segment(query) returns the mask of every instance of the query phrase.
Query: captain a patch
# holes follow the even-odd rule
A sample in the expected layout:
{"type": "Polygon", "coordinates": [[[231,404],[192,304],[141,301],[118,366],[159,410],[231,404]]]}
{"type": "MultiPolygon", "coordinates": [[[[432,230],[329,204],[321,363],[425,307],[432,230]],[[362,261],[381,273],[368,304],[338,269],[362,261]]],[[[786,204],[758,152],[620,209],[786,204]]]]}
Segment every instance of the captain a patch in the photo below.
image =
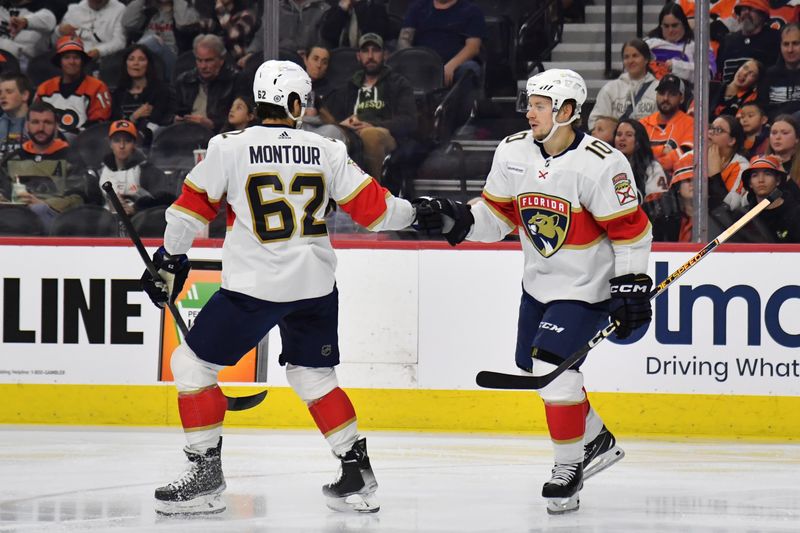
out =
{"type": "Polygon", "coordinates": [[[631,181],[628,175],[624,173],[620,173],[612,178],[612,183],[614,187],[616,195],[620,205],[626,205],[632,201],[636,201],[637,197],[631,184],[631,181]]]}
{"type": "Polygon", "coordinates": [[[517,201],[520,217],[527,236],[532,244],[543,257],[549,257],[556,253],[565,242],[571,219],[571,207],[569,202],[557,197],[535,193],[526,193],[518,196],[517,201]]]}

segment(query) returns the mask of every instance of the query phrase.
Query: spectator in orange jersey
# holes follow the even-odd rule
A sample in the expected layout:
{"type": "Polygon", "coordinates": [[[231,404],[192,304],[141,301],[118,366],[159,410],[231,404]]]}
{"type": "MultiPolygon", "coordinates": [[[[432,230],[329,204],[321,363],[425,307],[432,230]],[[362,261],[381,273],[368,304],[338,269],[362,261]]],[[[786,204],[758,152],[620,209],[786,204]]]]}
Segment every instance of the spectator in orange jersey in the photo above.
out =
{"type": "Polygon", "coordinates": [[[658,111],[640,120],[647,131],[655,157],[667,173],[671,175],[676,162],[684,153],[692,149],[693,139],[694,119],[679,108],[684,99],[685,85],[681,79],[671,74],[663,77],[656,89],[657,95],[656,99],[658,111]]]}
{"type": "Polygon", "coordinates": [[[714,120],[708,130],[708,155],[707,159],[709,178],[709,207],[713,209],[718,205],[723,202],[733,210],[741,208],[746,204],[741,179],[742,172],[747,169],[749,165],[748,160],[739,154],[744,141],[744,132],[742,126],[732,115],[722,115],[714,120]]]}
{"type": "Polygon", "coordinates": [[[58,124],[61,131],[68,134],[76,134],[92,123],[109,120],[111,113],[111,99],[107,85],[102,81],[84,73],[83,68],[90,60],[85,51],[81,40],[70,36],[65,36],[58,40],[52,62],[62,70],[62,75],[47,80],[40,85],[36,93],[36,99],[49,103],[58,111],[58,124]]]}
{"type": "Polygon", "coordinates": [[[27,205],[39,215],[46,228],[57,214],[83,203],[87,194],[86,180],[82,173],[76,171],[77,156],[70,148],[67,142],[57,137],[57,111],[49,104],[39,101],[32,104],[28,110],[26,123],[29,139],[22,144],[21,148],[5,155],[0,164],[0,197],[10,198],[11,185],[14,181],[25,185],[25,190],[16,194],[16,201],[27,205]]]}

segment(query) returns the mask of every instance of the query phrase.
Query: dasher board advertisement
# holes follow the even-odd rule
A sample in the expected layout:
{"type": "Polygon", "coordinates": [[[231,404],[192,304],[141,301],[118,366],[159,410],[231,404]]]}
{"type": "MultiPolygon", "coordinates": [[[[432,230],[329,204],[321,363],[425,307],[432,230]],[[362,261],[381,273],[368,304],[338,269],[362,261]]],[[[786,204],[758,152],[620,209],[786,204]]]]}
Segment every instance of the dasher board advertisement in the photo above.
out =
{"type": "MultiPolygon", "coordinates": [[[[212,261],[194,260],[190,271],[182,291],[175,300],[175,305],[187,327],[191,328],[198,313],[219,288],[221,283],[221,261],[212,261]]],[[[171,356],[175,348],[185,340],[171,313],[166,309],[162,312],[161,339],[159,356],[161,361],[159,375],[159,381],[174,381],[170,365],[171,356]]],[[[251,383],[256,381],[257,348],[253,348],[235,365],[222,370],[219,375],[219,382],[251,383]]]]}

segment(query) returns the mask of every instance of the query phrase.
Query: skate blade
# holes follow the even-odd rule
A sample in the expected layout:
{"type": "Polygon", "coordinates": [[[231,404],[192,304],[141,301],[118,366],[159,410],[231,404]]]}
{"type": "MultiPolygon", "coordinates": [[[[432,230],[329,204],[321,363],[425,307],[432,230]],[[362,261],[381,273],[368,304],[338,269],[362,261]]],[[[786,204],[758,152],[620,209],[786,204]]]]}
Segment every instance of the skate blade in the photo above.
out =
{"type": "Polygon", "coordinates": [[[326,497],[326,505],[332,510],[339,512],[374,513],[380,511],[380,506],[373,492],[368,494],[352,494],[342,498],[332,497],[326,497]]]}
{"type": "Polygon", "coordinates": [[[579,509],[580,502],[579,495],[576,494],[568,498],[551,498],[547,499],[547,513],[551,515],[558,515],[576,511],[579,509]]]}
{"type": "Polygon", "coordinates": [[[174,502],[169,501],[156,500],[155,510],[157,514],[164,516],[186,516],[216,514],[220,513],[226,510],[226,506],[219,493],[215,494],[203,495],[188,501],[174,502]]]}
{"type": "Polygon", "coordinates": [[[619,446],[615,446],[596,458],[584,471],[583,477],[584,481],[608,468],[618,462],[625,456],[625,452],[619,446]]]}

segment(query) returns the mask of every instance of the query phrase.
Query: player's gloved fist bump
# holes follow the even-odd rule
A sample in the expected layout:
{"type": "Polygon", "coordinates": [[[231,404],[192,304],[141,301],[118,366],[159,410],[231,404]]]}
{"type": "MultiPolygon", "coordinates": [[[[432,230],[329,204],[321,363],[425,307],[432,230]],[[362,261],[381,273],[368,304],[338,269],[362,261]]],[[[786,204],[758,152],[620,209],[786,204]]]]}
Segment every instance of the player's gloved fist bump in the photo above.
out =
{"type": "Polygon", "coordinates": [[[440,213],[431,203],[433,197],[423,196],[410,201],[415,210],[415,219],[411,226],[416,230],[424,232],[428,235],[440,235],[442,228],[442,218],[440,213]]]}
{"type": "Polygon", "coordinates": [[[613,278],[609,281],[611,288],[610,313],[612,320],[617,322],[616,332],[617,338],[622,339],[627,338],[636,329],[649,323],[652,318],[652,310],[650,298],[650,294],[653,284],[652,279],[646,274],[627,274],[613,278]]]}
{"type": "Polygon", "coordinates": [[[168,300],[172,303],[182,290],[191,267],[188,257],[184,254],[174,255],[169,255],[162,245],[153,255],[153,262],[158,272],[159,278],[155,280],[147,269],[142,276],[141,281],[142,288],[148,295],[155,305],[159,307],[164,307],[168,300]]]}
{"type": "Polygon", "coordinates": [[[443,234],[452,246],[459,244],[466,238],[474,223],[474,217],[471,212],[471,206],[448,198],[420,198],[411,202],[421,201],[417,207],[417,218],[416,223],[431,234],[443,234]]]}

